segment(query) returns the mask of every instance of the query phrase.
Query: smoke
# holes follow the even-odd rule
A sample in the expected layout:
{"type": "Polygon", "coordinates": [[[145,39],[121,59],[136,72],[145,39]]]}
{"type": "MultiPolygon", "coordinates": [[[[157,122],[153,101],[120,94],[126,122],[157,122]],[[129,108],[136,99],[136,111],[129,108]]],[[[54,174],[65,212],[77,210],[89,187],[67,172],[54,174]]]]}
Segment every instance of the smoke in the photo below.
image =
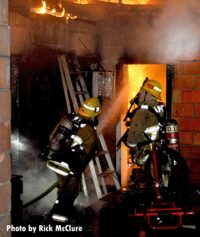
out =
{"type": "MultiPolygon", "coordinates": [[[[12,174],[18,175],[22,175],[23,187],[23,191],[21,195],[21,198],[23,205],[26,204],[43,193],[45,191],[55,182],[56,182],[57,178],[55,174],[46,168],[46,162],[39,158],[39,153],[41,152],[37,147],[35,141],[17,133],[13,133],[12,138],[12,147],[11,151],[12,155],[12,174]]],[[[43,198],[24,209],[25,212],[33,215],[37,215],[41,214],[43,215],[48,213],[53,204],[56,199],[56,189],[43,198]]]]}
{"type": "MultiPolygon", "coordinates": [[[[13,132],[12,137],[11,143],[12,167],[12,174],[17,175],[21,175],[23,183],[23,191],[20,197],[23,205],[27,206],[23,210],[23,218],[25,222],[29,222],[33,221],[35,217],[41,216],[45,219],[48,215],[56,200],[57,196],[57,188],[52,189],[49,193],[45,195],[40,199],[36,200],[39,196],[43,194],[57,181],[57,177],[56,173],[50,170],[46,166],[46,162],[39,157],[41,151],[38,147],[36,140],[26,137],[22,135],[17,132],[13,132]]],[[[90,199],[88,200],[81,191],[75,203],[75,204],[82,208],[83,207],[88,206],[96,201],[97,201],[97,196],[93,186],[94,186],[90,177],[87,177],[87,186],[90,191],[90,199]]]]}
{"type": "MultiPolygon", "coordinates": [[[[181,1],[177,0],[170,0],[159,6],[153,6],[148,8],[142,7],[130,10],[122,10],[121,12],[113,10],[100,26],[100,33],[104,39],[101,40],[107,39],[107,45],[110,40],[111,47],[113,43],[119,46],[116,53],[129,55],[130,58],[137,60],[158,63],[175,63],[181,60],[192,60],[199,56],[200,44],[200,2],[195,0],[185,0],[181,1]],[[114,34],[119,35],[119,36],[114,43],[112,36],[114,34]]],[[[107,53],[102,52],[104,59],[107,53]]]]}
{"type": "Polygon", "coordinates": [[[154,20],[153,29],[153,33],[155,30],[155,40],[154,49],[158,58],[160,58],[160,61],[175,62],[179,60],[190,60],[194,59],[198,55],[200,44],[200,38],[199,40],[200,32],[200,19],[199,15],[200,11],[200,3],[194,0],[176,1],[169,0],[167,4],[163,9],[159,17],[154,20]]]}

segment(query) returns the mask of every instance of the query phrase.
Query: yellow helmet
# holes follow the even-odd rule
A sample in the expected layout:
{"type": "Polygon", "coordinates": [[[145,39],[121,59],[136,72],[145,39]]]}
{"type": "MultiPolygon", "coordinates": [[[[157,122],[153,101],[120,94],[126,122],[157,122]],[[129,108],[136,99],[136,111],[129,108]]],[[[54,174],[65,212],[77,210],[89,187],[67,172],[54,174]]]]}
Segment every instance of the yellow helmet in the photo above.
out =
{"type": "Polygon", "coordinates": [[[149,79],[142,87],[142,89],[143,89],[149,93],[154,96],[158,99],[161,100],[161,95],[160,97],[162,90],[162,86],[159,81],[149,79]]]}
{"type": "Polygon", "coordinates": [[[93,98],[86,99],[83,105],[79,108],[78,113],[79,114],[84,117],[86,118],[90,118],[98,116],[101,112],[101,105],[99,99],[95,97],[91,97],[93,98]]]}

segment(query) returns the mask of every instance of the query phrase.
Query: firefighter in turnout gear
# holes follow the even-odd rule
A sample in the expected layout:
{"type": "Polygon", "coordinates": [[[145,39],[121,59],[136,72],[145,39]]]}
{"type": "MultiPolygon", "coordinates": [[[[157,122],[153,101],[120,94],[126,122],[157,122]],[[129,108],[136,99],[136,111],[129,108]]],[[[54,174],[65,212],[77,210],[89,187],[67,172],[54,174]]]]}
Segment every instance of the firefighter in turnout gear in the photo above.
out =
{"type": "Polygon", "coordinates": [[[59,222],[64,223],[74,219],[75,212],[74,203],[79,191],[81,176],[89,162],[95,155],[98,149],[98,143],[96,129],[98,122],[98,117],[101,112],[101,105],[99,99],[94,97],[87,99],[79,109],[77,114],[73,115],[70,119],[66,116],[63,117],[55,128],[50,136],[47,155],[47,167],[58,174],[59,178],[58,196],[50,213],[50,222],[55,223],[59,222]]]}
{"type": "MultiPolygon", "coordinates": [[[[138,100],[138,106],[139,106],[132,119],[131,118],[130,128],[128,132],[127,142],[126,143],[128,147],[133,148],[142,143],[148,140],[144,135],[144,131],[148,128],[158,125],[158,116],[164,116],[164,105],[157,100],[161,100],[160,93],[161,95],[162,88],[161,84],[158,82],[154,80],[148,80],[141,88],[138,100]]],[[[156,131],[156,126],[155,129],[156,131]]]]}
{"type": "MultiPolygon", "coordinates": [[[[161,84],[157,81],[146,78],[140,90],[137,95],[137,108],[133,112],[130,119],[130,125],[128,130],[124,141],[126,145],[129,149],[130,154],[133,161],[135,163],[141,167],[143,167],[148,158],[151,153],[151,146],[150,142],[158,139],[159,133],[159,123],[161,119],[165,117],[165,107],[161,100],[161,96],[162,88],[161,84]]],[[[143,172],[143,168],[138,170],[136,175],[134,170],[131,178],[140,182],[146,182],[145,180],[146,178],[143,172]]]]}

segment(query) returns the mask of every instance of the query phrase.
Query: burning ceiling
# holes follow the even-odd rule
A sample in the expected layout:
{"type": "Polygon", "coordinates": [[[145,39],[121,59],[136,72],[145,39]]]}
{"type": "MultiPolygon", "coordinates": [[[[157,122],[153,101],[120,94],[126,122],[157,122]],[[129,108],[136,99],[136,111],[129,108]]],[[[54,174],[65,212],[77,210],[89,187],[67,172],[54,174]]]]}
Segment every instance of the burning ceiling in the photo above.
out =
{"type": "Polygon", "coordinates": [[[143,0],[137,1],[132,0],[109,0],[110,2],[99,0],[93,0],[84,5],[82,0],[43,0],[33,0],[26,1],[20,0],[8,1],[13,11],[17,12],[30,19],[42,20],[43,16],[42,13],[50,14],[44,18],[52,21],[62,23],[71,18],[74,19],[72,24],[67,28],[69,31],[72,26],[83,27],[82,23],[86,23],[86,31],[92,25],[96,26],[95,30],[99,36],[98,40],[103,46],[111,45],[114,39],[119,51],[120,59],[128,58],[137,60],[142,58],[143,61],[166,62],[172,63],[178,60],[187,60],[199,58],[199,50],[200,46],[199,39],[200,32],[199,28],[200,22],[200,5],[199,1],[193,0],[183,0],[180,5],[180,0],[148,0],[148,2],[143,0]],[[142,3],[147,5],[130,5],[124,4],[124,1],[137,4],[142,3]],[[150,5],[154,3],[160,3],[155,5],[150,5]],[[117,5],[112,1],[116,1],[117,5]]]}
{"type": "Polygon", "coordinates": [[[69,19],[76,19],[77,17],[77,16],[72,14],[68,12],[67,11],[63,6],[61,2],[57,2],[59,3],[55,6],[53,4],[49,4],[49,3],[45,1],[41,1],[41,4],[43,4],[39,7],[31,8],[30,11],[37,14],[46,14],[57,17],[63,18],[67,19],[66,20],[67,23],[69,19]]]}
{"type": "Polygon", "coordinates": [[[117,8],[119,11],[123,11],[124,7],[128,5],[133,6],[142,6],[154,4],[161,1],[155,0],[30,0],[25,2],[22,0],[9,1],[10,10],[18,11],[24,15],[33,14],[44,15],[44,14],[63,19],[68,23],[69,20],[80,19],[84,19],[86,15],[91,19],[96,19],[96,11],[102,11],[102,8],[107,7],[113,9],[113,7],[117,8]],[[94,11],[95,8],[95,13],[94,11]]]}

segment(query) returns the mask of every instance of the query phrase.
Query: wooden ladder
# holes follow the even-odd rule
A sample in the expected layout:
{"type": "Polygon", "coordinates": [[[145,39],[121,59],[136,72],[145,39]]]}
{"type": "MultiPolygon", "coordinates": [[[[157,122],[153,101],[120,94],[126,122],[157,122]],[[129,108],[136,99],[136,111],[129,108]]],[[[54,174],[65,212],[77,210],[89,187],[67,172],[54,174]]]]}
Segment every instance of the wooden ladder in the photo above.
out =
{"type": "MultiPolygon", "coordinates": [[[[86,99],[90,98],[90,96],[85,82],[83,77],[77,57],[75,53],[76,52],[72,52],[67,55],[59,55],[58,58],[59,65],[62,81],[64,92],[67,108],[67,112],[70,113],[72,112],[72,106],[75,113],[77,113],[78,109],[83,103],[86,99]],[[74,65],[73,71],[76,75],[75,79],[72,80],[68,60],[74,65]]],[[[89,166],[90,171],[93,181],[97,196],[99,199],[103,197],[103,195],[107,194],[108,192],[106,185],[105,176],[111,175],[114,184],[117,190],[121,188],[118,178],[117,174],[113,165],[112,160],[107,147],[103,134],[98,134],[98,138],[101,145],[103,151],[95,157],[96,167],[93,160],[90,161],[89,166]],[[104,155],[110,172],[105,174],[102,170],[101,163],[99,159],[99,155],[104,155]]],[[[85,176],[85,172],[82,175],[82,184],[84,193],[86,197],[89,197],[85,176]]]]}

